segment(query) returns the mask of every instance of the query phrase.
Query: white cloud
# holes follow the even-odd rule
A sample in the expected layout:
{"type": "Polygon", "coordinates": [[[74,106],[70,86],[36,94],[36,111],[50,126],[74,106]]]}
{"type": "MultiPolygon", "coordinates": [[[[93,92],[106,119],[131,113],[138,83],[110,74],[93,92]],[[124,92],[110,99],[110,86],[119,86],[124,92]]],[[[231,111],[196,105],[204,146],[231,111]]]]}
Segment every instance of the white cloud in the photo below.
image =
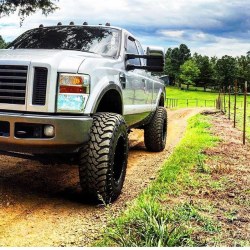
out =
{"type": "Polygon", "coordinates": [[[180,30],[172,30],[168,31],[166,30],[163,30],[159,31],[159,33],[160,34],[167,38],[173,38],[177,39],[182,38],[185,32],[186,31],[180,30]]]}
{"type": "Polygon", "coordinates": [[[78,24],[82,24],[85,20],[90,24],[96,24],[109,22],[113,25],[117,26],[126,27],[130,30],[134,30],[135,35],[145,44],[159,45],[164,47],[177,46],[181,43],[185,43],[194,50],[213,54],[213,49],[216,54],[226,53],[237,54],[245,54],[245,49],[250,50],[249,46],[245,42],[250,40],[250,7],[249,0],[229,0],[225,1],[215,0],[156,0],[152,1],[138,0],[76,0],[72,1],[64,0],[59,0],[58,4],[60,9],[54,13],[46,17],[38,13],[26,18],[21,29],[19,26],[19,19],[16,14],[0,19],[0,33],[5,39],[9,41],[30,28],[38,27],[40,23],[47,25],[55,25],[60,21],[67,25],[71,20],[78,24]],[[227,40],[223,41],[223,39],[236,39],[232,42],[227,40]]]}
{"type": "Polygon", "coordinates": [[[245,56],[248,50],[250,50],[250,46],[249,43],[242,42],[236,39],[217,38],[217,42],[215,43],[205,44],[198,46],[195,45],[194,47],[190,46],[192,53],[196,52],[205,55],[221,57],[224,55],[237,56],[244,54],[245,56]]]}

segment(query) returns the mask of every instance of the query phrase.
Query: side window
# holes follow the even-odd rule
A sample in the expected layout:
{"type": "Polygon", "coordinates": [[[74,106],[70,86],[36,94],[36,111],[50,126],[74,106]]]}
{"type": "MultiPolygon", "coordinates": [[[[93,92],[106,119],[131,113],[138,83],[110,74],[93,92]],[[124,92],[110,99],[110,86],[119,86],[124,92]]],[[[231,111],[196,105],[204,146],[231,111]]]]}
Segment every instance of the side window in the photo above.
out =
{"type": "MultiPolygon", "coordinates": [[[[137,54],[137,55],[139,54],[137,48],[136,44],[134,39],[129,37],[127,40],[127,50],[126,52],[130,54],[137,54]]],[[[129,64],[134,65],[140,66],[141,65],[140,60],[141,59],[137,58],[135,59],[130,59],[128,62],[129,64]]]]}
{"type": "MultiPolygon", "coordinates": [[[[136,41],[137,47],[138,45],[139,53],[140,55],[144,55],[145,54],[143,49],[141,45],[138,41],[136,41]]],[[[140,61],[141,59],[141,65],[144,66],[146,65],[146,60],[141,58],[140,61]]]]}

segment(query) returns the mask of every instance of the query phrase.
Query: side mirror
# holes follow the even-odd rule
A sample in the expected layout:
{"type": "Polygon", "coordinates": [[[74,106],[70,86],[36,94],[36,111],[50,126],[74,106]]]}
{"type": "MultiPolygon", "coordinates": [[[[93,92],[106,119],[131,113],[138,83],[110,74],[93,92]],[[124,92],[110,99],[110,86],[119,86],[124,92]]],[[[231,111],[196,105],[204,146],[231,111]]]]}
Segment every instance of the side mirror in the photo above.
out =
{"type": "Polygon", "coordinates": [[[148,66],[151,70],[148,71],[157,72],[163,72],[164,68],[164,50],[162,48],[158,48],[148,47],[147,50],[147,55],[150,57],[147,60],[147,68],[148,66]]]}
{"type": "Polygon", "coordinates": [[[126,54],[126,60],[138,58],[141,58],[146,59],[146,66],[130,65],[129,63],[126,67],[127,70],[140,69],[149,70],[147,71],[156,72],[163,72],[164,68],[164,53],[163,49],[153,48],[148,47],[147,49],[147,53],[148,54],[144,55],[126,54]]]}

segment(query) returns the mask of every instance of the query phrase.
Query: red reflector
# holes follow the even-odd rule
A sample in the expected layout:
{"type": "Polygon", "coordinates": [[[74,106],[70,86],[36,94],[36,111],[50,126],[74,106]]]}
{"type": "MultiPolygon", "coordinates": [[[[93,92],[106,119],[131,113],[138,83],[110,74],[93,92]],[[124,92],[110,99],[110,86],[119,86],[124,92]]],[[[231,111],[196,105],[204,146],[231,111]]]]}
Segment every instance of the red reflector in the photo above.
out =
{"type": "Polygon", "coordinates": [[[86,93],[86,87],[82,86],[60,86],[60,93],[86,93]]]}

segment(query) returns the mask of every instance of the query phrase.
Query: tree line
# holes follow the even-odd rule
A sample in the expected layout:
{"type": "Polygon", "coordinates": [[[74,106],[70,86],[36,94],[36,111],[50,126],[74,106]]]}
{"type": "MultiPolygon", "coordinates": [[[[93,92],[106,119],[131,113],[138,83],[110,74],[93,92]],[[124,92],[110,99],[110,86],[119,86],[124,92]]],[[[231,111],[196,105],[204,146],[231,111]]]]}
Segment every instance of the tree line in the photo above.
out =
{"type": "Polygon", "coordinates": [[[195,53],[191,56],[190,50],[187,45],[181,44],[180,46],[172,49],[170,47],[167,51],[165,55],[165,63],[164,74],[168,75],[170,80],[170,84],[175,85],[181,86],[181,84],[185,84],[187,89],[192,85],[198,87],[203,87],[206,92],[207,87],[211,89],[218,90],[223,89],[228,90],[229,86],[233,86],[235,80],[237,80],[240,91],[244,89],[243,88],[245,81],[249,81],[248,82],[250,86],[250,50],[244,55],[234,57],[225,55],[220,58],[216,57],[211,57],[205,56],[195,53]]]}

